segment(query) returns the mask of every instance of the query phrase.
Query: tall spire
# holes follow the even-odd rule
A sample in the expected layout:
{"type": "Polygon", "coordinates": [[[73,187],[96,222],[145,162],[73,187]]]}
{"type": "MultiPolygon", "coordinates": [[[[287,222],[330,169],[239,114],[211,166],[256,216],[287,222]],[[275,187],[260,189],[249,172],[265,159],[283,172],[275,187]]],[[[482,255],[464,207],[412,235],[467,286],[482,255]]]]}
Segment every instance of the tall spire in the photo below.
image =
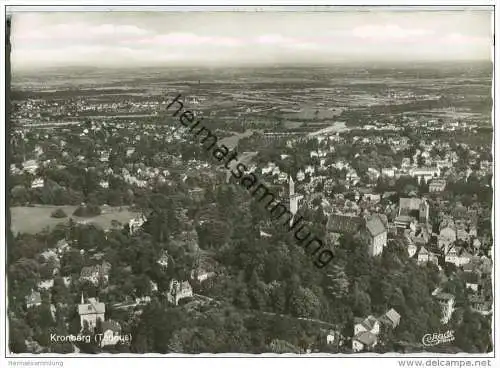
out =
{"type": "Polygon", "coordinates": [[[291,198],[295,193],[294,182],[292,177],[290,174],[289,179],[289,194],[291,198]]]}
{"type": "Polygon", "coordinates": [[[83,292],[82,290],[81,297],[81,304],[84,304],[84,301],[83,292]]]}

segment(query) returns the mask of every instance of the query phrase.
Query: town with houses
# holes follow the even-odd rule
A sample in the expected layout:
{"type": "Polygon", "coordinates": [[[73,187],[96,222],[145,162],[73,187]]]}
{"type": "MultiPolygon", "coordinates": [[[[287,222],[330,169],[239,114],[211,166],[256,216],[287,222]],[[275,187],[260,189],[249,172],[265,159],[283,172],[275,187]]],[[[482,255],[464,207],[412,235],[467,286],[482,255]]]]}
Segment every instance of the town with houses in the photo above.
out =
{"type": "Polygon", "coordinates": [[[400,64],[254,68],[169,69],[160,67],[127,74],[115,69],[58,69],[13,75],[9,97],[8,166],[7,307],[9,351],[14,354],[182,353],[305,354],[422,353],[491,353],[493,301],[492,276],[494,252],[492,218],[493,188],[491,63],[414,65],[400,64]],[[194,137],[166,107],[180,93],[184,107],[198,119],[204,118],[219,145],[223,144],[284,203],[293,215],[301,216],[334,256],[324,268],[315,268],[286,225],[275,222],[257,198],[250,196],[231,171],[209,154],[203,139],[194,137]],[[425,343],[424,335],[449,333],[454,337],[435,345],[425,343]],[[63,339],[56,336],[91,336],[91,339],[63,339]]]}

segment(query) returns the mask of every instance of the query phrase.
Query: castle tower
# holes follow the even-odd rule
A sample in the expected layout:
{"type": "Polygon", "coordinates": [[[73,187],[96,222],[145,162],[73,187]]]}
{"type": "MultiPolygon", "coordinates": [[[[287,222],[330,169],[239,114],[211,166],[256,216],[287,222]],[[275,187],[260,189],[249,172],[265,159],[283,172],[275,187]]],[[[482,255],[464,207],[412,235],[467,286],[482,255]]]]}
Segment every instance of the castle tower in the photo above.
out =
{"type": "Polygon", "coordinates": [[[423,199],[419,207],[419,222],[424,223],[428,223],[429,217],[429,206],[428,202],[424,199],[423,199]]]}
{"type": "Polygon", "coordinates": [[[290,197],[294,196],[295,194],[295,185],[292,177],[290,175],[289,180],[289,191],[290,197]]]}
{"type": "Polygon", "coordinates": [[[295,193],[295,187],[293,179],[290,175],[289,178],[289,194],[290,212],[291,212],[293,216],[290,220],[290,224],[293,224],[293,219],[298,210],[298,206],[299,202],[303,197],[302,195],[296,194],[295,193]]]}

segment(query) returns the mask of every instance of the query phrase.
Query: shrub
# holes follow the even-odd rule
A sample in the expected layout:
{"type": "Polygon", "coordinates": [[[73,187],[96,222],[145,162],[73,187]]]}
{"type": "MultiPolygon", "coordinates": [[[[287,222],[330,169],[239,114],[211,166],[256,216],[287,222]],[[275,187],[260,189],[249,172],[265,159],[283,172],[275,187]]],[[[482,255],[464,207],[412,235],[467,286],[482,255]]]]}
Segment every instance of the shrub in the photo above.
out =
{"type": "Polygon", "coordinates": [[[92,217],[97,216],[101,214],[101,210],[99,206],[91,204],[87,204],[89,205],[81,205],[74,211],[73,215],[79,217],[92,217]]]}
{"type": "Polygon", "coordinates": [[[67,214],[60,208],[57,209],[51,213],[51,217],[56,218],[63,218],[67,217],[67,214]]]}

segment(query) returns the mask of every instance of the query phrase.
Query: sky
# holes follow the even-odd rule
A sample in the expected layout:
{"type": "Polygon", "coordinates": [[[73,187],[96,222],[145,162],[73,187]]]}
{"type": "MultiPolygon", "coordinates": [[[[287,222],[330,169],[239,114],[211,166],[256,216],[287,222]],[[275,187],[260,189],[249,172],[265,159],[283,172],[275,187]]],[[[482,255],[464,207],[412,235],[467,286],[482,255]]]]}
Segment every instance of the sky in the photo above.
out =
{"type": "Polygon", "coordinates": [[[383,10],[312,12],[137,12],[59,12],[13,13],[12,18],[12,48],[11,61],[13,69],[31,69],[66,66],[114,67],[181,66],[234,66],[250,64],[318,63],[394,61],[398,62],[484,60],[491,60],[491,51],[493,43],[491,10],[462,10],[449,11],[391,11],[383,10]]]}

